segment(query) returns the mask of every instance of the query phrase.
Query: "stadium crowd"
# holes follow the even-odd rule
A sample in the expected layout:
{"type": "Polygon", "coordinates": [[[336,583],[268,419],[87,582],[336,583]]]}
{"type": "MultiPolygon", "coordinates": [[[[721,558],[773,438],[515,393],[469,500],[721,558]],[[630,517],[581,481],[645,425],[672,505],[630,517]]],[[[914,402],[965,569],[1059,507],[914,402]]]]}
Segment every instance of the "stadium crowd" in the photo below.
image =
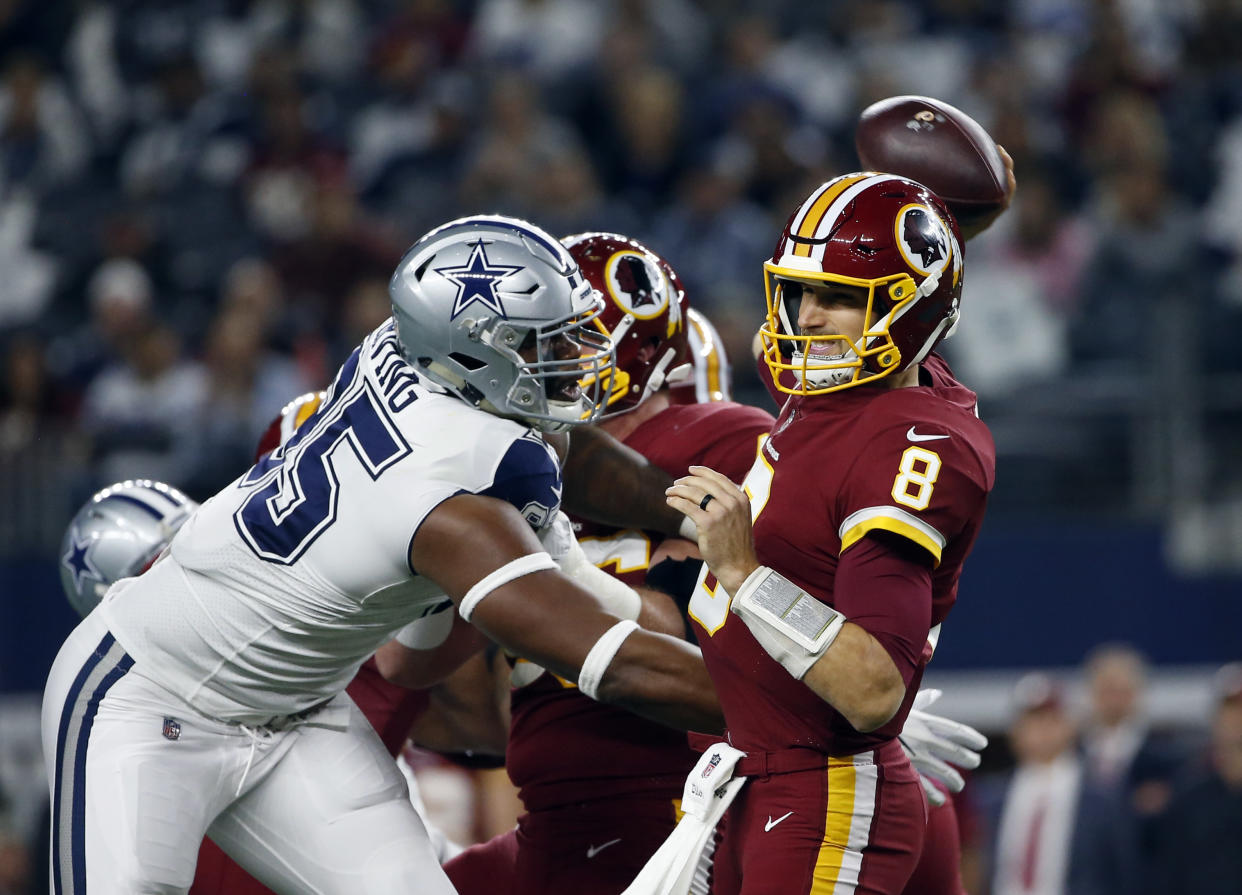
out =
{"type": "MultiPolygon", "coordinates": [[[[322,383],[350,345],[385,314],[384,279],[408,241],[436,222],[477,208],[524,215],[559,233],[601,228],[635,234],[674,260],[693,297],[742,357],[760,314],[758,266],[793,199],[832,175],[856,167],[851,125],[868,101],[905,90],[947,98],[977,117],[1014,156],[1022,183],[1014,212],[971,252],[971,305],[949,355],[987,403],[1003,454],[1019,441],[1054,467],[1028,462],[999,505],[1044,482],[1053,499],[1083,492],[1034,423],[1011,430],[1007,407],[1030,408],[1032,391],[1085,402],[1089,419],[1061,449],[1080,459],[1125,450],[1132,421],[1158,415],[1142,398],[1153,366],[1178,389],[1205,382],[1196,488],[1227,480],[1223,447],[1238,418],[1225,387],[1242,367],[1235,350],[1242,319],[1242,137],[1237,4],[1046,0],[802,4],[619,0],[338,0],[7,4],[0,27],[0,208],[6,276],[0,287],[0,444],[12,455],[42,427],[73,424],[92,471],[75,494],[135,472],[175,480],[199,497],[228,479],[265,421],[289,394],[322,383]]],[[[1102,508],[1149,509],[1165,492],[1143,493],[1141,455],[1095,487],[1102,508]]],[[[740,396],[762,401],[748,363],[736,364],[740,396]]]]}

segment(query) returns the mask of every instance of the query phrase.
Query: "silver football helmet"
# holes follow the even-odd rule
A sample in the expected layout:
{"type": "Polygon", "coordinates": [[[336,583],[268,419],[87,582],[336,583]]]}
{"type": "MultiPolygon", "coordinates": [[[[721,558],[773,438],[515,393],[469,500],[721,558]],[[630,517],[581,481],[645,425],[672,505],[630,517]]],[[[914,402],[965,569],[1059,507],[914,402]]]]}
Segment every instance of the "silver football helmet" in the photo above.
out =
{"type": "Polygon", "coordinates": [[[71,522],[62,541],[60,571],[62,583],[69,602],[84,617],[97,606],[113,582],[139,574],[151,564],[198,505],[180,491],[165,484],[148,480],[128,480],[100,490],[80,509],[71,522]]]}
{"type": "Polygon", "coordinates": [[[475,406],[499,415],[518,418],[543,431],[556,431],[595,420],[605,403],[614,360],[613,344],[595,321],[604,305],[566,249],[546,232],[522,220],[495,215],[480,215],[454,220],[426,234],[407,252],[389,282],[398,339],[408,362],[435,382],[475,406]]]}

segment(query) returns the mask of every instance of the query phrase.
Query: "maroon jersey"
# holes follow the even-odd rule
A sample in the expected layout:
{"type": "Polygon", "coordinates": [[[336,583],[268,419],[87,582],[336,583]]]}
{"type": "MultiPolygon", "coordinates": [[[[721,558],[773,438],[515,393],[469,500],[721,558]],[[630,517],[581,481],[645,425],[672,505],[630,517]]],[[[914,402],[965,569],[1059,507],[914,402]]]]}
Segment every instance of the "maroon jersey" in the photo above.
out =
{"type": "MultiPolygon", "coordinates": [[[[580,695],[574,685],[520,660],[514,671],[515,688],[511,698],[512,722],[505,764],[527,810],[538,810],[614,794],[621,788],[627,795],[658,794],[672,798],[679,797],[686,774],[697,758],[682,733],[580,695]]],[[[638,426],[624,442],[674,477],[684,475],[691,464],[707,465],[740,481],[753,460],[758,440],[772,426],[772,416],[756,408],[725,402],[672,406],[638,426]]],[[[620,530],[576,521],[581,546],[592,561],[631,584],[641,584],[653,550],[661,539],[657,534],[633,530],[620,530]]]]}
{"type": "MultiPolygon", "coordinates": [[[[871,531],[887,531],[921,547],[933,568],[930,626],[940,624],[954,602],[962,564],[975,539],[994,476],[995,456],[991,435],[975,414],[975,395],[955,381],[938,357],[914,388],[890,389],[862,386],[830,395],[789,398],[744,483],[751,499],[757,557],[827,605],[834,605],[833,585],[839,557],[871,531]]],[[[900,732],[928,656],[921,644],[909,644],[909,652],[920,657],[907,677],[907,695],[898,713],[878,731],[858,733],[828,704],[773,660],[729,611],[729,598],[705,569],[690,602],[690,616],[700,628],[698,639],[722,703],[732,744],[746,751],[770,752],[806,747],[832,755],[848,755],[874,748],[900,732]]],[[[858,622],[878,637],[889,632],[872,631],[870,619],[858,622]]]]}

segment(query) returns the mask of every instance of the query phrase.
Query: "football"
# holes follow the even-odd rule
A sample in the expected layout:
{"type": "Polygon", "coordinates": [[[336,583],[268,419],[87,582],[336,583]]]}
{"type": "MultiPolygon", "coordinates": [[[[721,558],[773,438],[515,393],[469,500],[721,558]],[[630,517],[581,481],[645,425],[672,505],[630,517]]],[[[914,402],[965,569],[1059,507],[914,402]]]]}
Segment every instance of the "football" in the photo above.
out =
{"type": "Polygon", "coordinates": [[[887,98],[868,106],[860,115],[855,136],[857,153],[864,169],[897,174],[918,181],[943,198],[963,228],[994,213],[1008,201],[1010,188],[1007,172],[997,144],[975,120],[950,104],[928,97],[908,95],[887,98]]]}

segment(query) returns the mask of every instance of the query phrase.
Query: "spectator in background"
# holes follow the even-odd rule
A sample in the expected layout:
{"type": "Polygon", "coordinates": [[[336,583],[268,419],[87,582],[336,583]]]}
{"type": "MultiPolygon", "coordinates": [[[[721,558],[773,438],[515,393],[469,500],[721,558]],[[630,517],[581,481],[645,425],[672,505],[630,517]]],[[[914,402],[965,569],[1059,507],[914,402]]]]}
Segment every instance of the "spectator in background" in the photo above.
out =
{"type": "Polygon", "coordinates": [[[86,165],[90,151],[89,135],[80,112],[60,83],[49,77],[40,61],[30,55],[15,55],[7,60],[3,83],[0,87],[0,185],[11,188],[19,185],[37,193],[72,180],[80,174],[86,165]]]}
{"type": "Polygon", "coordinates": [[[1242,892],[1242,724],[1242,662],[1223,667],[1217,676],[1217,701],[1213,720],[1207,767],[1192,771],[1159,820],[1158,831],[1152,842],[1149,891],[1154,895],[1232,895],[1242,892]]]}
{"type": "Polygon", "coordinates": [[[248,151],[241,136],[232,131],[238,112],[228,95],[207,90],[197,63],[187,49],[159,62],[151,100],[138,106],[140,120],[136,134],[127,142],[120,160],[118,173],[127,192],[134,197],[155,197],[167,195],[180,188],[204,185],[227,188],[238,177],[248,157],[248,151]]]}
{"type": "Polygon", "coordinates": [[[1172,792],[1173,780],[1186,758],[1186,750],[1170,736],[1154,733],[1148,726],[1143,702],[1147,687],[1147,662],[1140,652],[1126,644],[1104,644],[1091,652],[1083,665],[1090,699],[1088,717],[1084,726],[1083,751],[1087,779],[1094,784],[1117,795],[1136,819],[1136,830],[1143,853],[1148,853],[1154,846],[1157,833],[1154,820],[1167,805],[1172,792]]]}
{"type": "Polygon", "coordinates": [[[485,65],[524,70],[543,82],[572,75],[576,71],[586,68],[595,55],[603,29],[606,3],[593,0],[484,0],[479,6],[472,25],[468,49],[469,56],[485,65]]]}
{"type": "Polygon", "coordinates": [[[1011,213],[971,245],[970,286],[987,300],[976,302],[964,317],[953,340],[946,343],[945,352],[959,372],[982,397],[1003,396],[1028,383],[1052,378],[1064,372],[1069,360],[1068,323],[1079,297],[1081,278],[1093,245],[1092,232],[1079,217],[1067,213],[1048,178],[1038,172],[1023,173],[1022,185],[1011,213]]]}
{"type": "Polygon", "coordinates": [[[127,258],[114,258],[101,263],[92,274],[86,288],[89,320],[74,331],[58,340],[52,345],[52,363],[59,375],[74,387],[82,389],[107,366],[118,361],[127,345],[150,324],[152,313],[152,282],[144,267],[134,260],[127,258]]]}
{"type": "Polygon", "coordinates": [[[3,372],[0,381],[0,451],[6,454],[32,442],[50,420],[67,420],[72,409],[65,395],[52,381],[47,368],[44,342],[34,332],[18,331],[0,343],[0,356],[3,360],[3,372]]]}
{"type": "MultiPolygon", "coordinates": [[[[676,259],[677,270],[697,305],[716,325],[730,358],[751,358],[751,342],[763,316],[762,284],[755,273],[772,252],[770,233],[775,225],[763,208],[745,199],[742,192],[747,172],[738,160],[719,153],[706,164],[687,173],[679,185],[677,204],[654,221],[650,237],[645,240],[667,257],[676,259]]],[[[764,401],[753,364],[737,363],[734,367],[734,388],[741,401],[751,397],[764,401]]]]}
{"type": "Polygon", "coordinates": [[[308,121],[308,100],[294,82],[273,87],[263,99],[261,108],[262,122],[252,161],[244,179],[247,212],[252,226],[269,241],[282,245],[306,237],[310,231],[317,185],[326,178],[342,179],[345,169],[345,154],[312,127],[308,121]]]}
{"type": "MultiPolygon", "coordinates": [[[[387,277],[400,257],[401,249],[394,235],[362,211],[352,184],[340,169],[322,174],[309,182],[304,234],[279,246],[271,255],[286,294],[289,317],[296,338],[316,338],[322,343],[333,338],[340,327],[341,306],[349,289],[361,278],[373,276],[387,277]]],[[[325,382],[330,371],[325,369],[313,381],[325,382]]]]}
{"type": "MultiPolygon", "coordinates": [[[[1147,684],[1147,662],[1138,651],[1126,644],[1106,644],[1092,650],[1084,664],[1089,700],[1089,710],[1083,733],[1083,749],[1087,779],[1103,788],[1123,793],[1128,790],[1136,764],[1141,765],[1140,755],[1150,747],[1151,733],[1144,715],[1143,699],[1147,684]]],[[[1161,802],[1150,814],[1164,806],[1161,802]]]]}
{"type": "Polygon", "coordinates": [[[566,124],[546,111],[536,85],[516,72],[507,72],[492,82],[486,104],[463,177],[459,199],[463,208],[488,208],[507,213],[520,207],[529,179],[536,176],[541,159],[555,153],[563,146],[576,143],[578,138],[566,124]]]}
{"type": "Polygon", "coordinates": [[[291,359],[266,349],[267,324],[261,315],[245,307],[236,304],[223,309],[213,322],[204,347],[203,362],[206,374],[202,404],[197,413],[194,458],[190,474],[180,479],[191,494],[213,494],[251,465],[254,454],[254,446],[273,418],[292,397],[309,391],[311,387],[291,359]]]}
{"type": "Polygon", "coordinates": [[[1013,773],[1003,782],[999,806],[993,802],[995,841],[992,845],[992,895],[1133,895],[1137,882],[1135,872],[1138,856],[1129,819],[1118,801],[1085,779],[1084,765],[1075,750],[1076,726],[1066,707],[1061,685],[1043,674],[1030,674],[1019,680],[1014,693],[1016,717],[1010,729],[1010,744],[1017,763],[1013,773]]]}
{"type": "Polygon", "coordinates": [[[599,99],[603,102],[601,130],[593,136],[603,179],[610,193],[623,196],[648,217],[664,203],[688,162],[686,146],[687,109],[682,85],[669,70],[653,65],[639,65],[630,70],[624,79],[610,82],[599,99]]]}
{"type": "Polygon", "coordinates": [[[93,486],[131,478],[154,478],[165,481],[186,481],[193,466],[197,428],[206,393],[206,378],[201,366],[182,357],[180,337],[166,325],[148,318],[120,346],[120,360],[109,365],[90,385],[85,394],[81,424],[93,441],[93,486]]]}
{"type": "Polygon", "coordinates": [[[1161,338],[1166,351],[1190,360],[1198,359],[1187,339],[1197,340],[1202,334],[1202,320],[1209,311],[1198,219],[1194,210],[1169,189],[1165,171],[1154,163],[1134,162],[1111,172],[1102,180],[1099,199],[1090,216],[1092,228],[1100,235],[1083,279],[1078,312],[1071,325],[1071,345],[1075,363],[1131,374],[1152,369],[1151,321],[1161,320],[1161,338]]]}
{"type": "Polygon", "coordinates": [[[577,143],[552,147],[536,164],[536,175],[524,184],[522,207],[531,218],[538,219],[549,232],[565,235],[589,231],[620,232],[635,232],[638,228],[638,219],[633,209],[619,197],[601,190],[590,158],[577,143]]]}

